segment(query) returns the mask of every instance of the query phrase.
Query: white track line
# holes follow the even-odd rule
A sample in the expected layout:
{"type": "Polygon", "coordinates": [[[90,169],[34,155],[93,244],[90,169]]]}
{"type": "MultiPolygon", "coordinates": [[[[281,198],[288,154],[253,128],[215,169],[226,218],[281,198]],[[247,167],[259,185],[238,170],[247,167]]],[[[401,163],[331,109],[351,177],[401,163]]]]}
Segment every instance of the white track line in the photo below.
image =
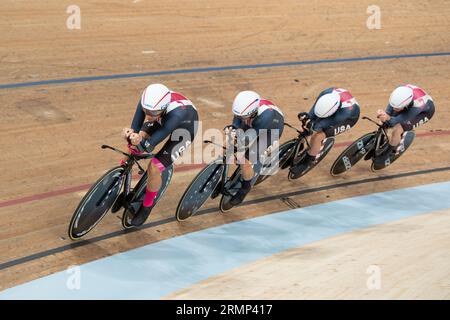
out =
{"type": "Polygon", "coordinates": [[[204,103],[212,106],[212,107],[219,108],[224,108],[224,105],[223,104],[200,97],[200,98],[196,99],[199,101],[204,102],[204,103]]]}

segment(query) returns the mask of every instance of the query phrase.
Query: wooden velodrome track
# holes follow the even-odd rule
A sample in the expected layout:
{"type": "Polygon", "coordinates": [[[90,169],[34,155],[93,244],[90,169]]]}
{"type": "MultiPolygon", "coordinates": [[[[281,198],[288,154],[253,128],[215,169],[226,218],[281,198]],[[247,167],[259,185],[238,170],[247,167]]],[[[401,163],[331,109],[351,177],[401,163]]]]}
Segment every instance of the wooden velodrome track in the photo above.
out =
{"type": "MultiPolygon", "coordinates": [[[[255,68],[242,68],[87,81],[51,83],[29,86],[0,87],[0,113],[2,180],[0,203],[0,290],[80,264],[161,240],[209,227],[289,209],[281,199],[287,195],[301,207],[364,194],[450,180],[450,89],[450,55],[402,57],[402,55],[449,52],[450,8],[447,1],[376,1],[382,11],[381,30],[366,29],[367,8],[373,2],[351,0],[302,2],[285,0],[276,2],[246,1],[189,1],[181,5],[176,1],[76,1],[82,13],[81,30],[67,30],[66,25],[66,8],[70,3],[53,0],[43,3],[5,0],[0,3],[0,32],[2,43],[0,50],[0,85],[16,84],[49,80],[187,69],[325,60],[329,62],[255,68]],[[165,197],[155,209],[144,228],[134,232],[122,233],[119,219],[110,213],[84,241],[73,243],[66,237],[67,226],[74,209],[89,186],[106,170],[118,162],[116,154],[98,148],[103,143],[121,146],[121,128],[128,126],[143,88],[151,82],[162,82],[191,98],[199,109],[204,128],[221,128],[231,120],[230,104],[238,90],[251,89],[280,105],[288,122],[295,123],[298,112],[309,108],[318,93],[326,87],[337,86],[350,89],[362,107],[362,115],[373,115],[378,108],[384,108],[391,90],[399,84],[407,82],[422,86],[434,99],[438,109],[431,122],[417,130],[418,136],[407,155],[385,171],[375,174],[370,172],[368,164],[360,164],[344,177],[332,178],[328,173],[331,164],[347,143],[373,129],[373,125],[362,120],[349,132],[338,137],[336,146],[329,155],[315,170],[299,181],[288,182],[284,171],[253,190],[243,205],[226,214],[219,214],[216,201],[208,202],[203,213],[181,224],[174,221],[174,212],[180,196],[201,166],[183,165],[175,169],[175,175],[165,197]],[[330,62],[329,60],[373,56],[400,56],[394,59],[330,62]]],[[[436,229],[450,226],[449,212],[436,216],[430,215],[421,232],[414,232],[411,241],[427,238],[439,243],[443,234],[436,229]]],[[[389,242],[394,244],[404,231],[400,222],[391,226],[400,231],[390,235],[389,242]]],[[[346,296],[338,288],[322,296],[334,298],[346,296]]],[[[418,246],[417,260],[434,247],[418,246]]],[[[432,297],[449,298],[448,280],[446,290],[432,297]]],[[[449,262],[447,258],[442,266],[448,279],[449,262]]],[[[378,237],[376,232],[362,241],[372,242],[378,237]]],[[[282,141],[294,135],[287,129],[282,141]]],[[[309,291],[311,297],[321,297],[320,293],[309,291]]],[[[339,265],[339,259],[328,261],[339,265]]],[[[420,263],[427,269],[426,259],[420,263]]],[[[384,297],[403,297],[399,294],[384,297]]]]}

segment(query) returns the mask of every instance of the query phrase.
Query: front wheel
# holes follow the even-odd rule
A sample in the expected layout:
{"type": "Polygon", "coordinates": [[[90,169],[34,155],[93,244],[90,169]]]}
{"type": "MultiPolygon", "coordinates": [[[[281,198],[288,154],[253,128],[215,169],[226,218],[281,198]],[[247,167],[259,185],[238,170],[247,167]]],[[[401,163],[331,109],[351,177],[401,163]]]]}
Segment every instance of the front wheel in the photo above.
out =
{"type": "Polygon", "coordinates": [[[373,150],[374,146],[375,139],[376,133],[372,132],[365,135],[361,137],[348,146],[338,157],[334,162],[330,170],[330,174],[333,176],[337,176],[349,170],[358,162],[373,150]]]}
{"type": "Polygon", "coordinates": [[[216,188],[221,180],[223,171],[225,167],[222,158],[214,161],[201,170],[190,184],[179,201],[175,215],[178,222],[179,221],[183,221],[194,215],[209,198],[216,188]]]}
{"type": "Polygon", "coordinates": [[[94,228],[103,218],[116,200],[122,188],[125,178],[124,169],[121,165],[110,170],[101,177],[89,190],[80,202],[73,215],[70,222],[68,232],[69,237],[73,240],[77,240],[84,236],[94,228]]]}

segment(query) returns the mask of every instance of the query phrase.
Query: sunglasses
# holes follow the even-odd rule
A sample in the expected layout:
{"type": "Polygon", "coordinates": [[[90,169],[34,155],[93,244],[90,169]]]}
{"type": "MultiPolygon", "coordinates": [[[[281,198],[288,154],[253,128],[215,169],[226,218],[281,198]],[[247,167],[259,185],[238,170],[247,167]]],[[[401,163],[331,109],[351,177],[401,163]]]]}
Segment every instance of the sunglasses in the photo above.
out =
{"type": "Polygon", "coordinates": [[[143,108],[144,113],[148,116],[155,117],[157,117],[161,115],[164,111],[165,110],[158,110],[156,111],[150,110],[143,108]]]}
{"type": "Polygon", "coordinates": [[[247,120],[256,116],[257,112],[256,111],[254,112],[253,113],[246,116],[238,116],[239,118],[243,120],[247,120]]]}

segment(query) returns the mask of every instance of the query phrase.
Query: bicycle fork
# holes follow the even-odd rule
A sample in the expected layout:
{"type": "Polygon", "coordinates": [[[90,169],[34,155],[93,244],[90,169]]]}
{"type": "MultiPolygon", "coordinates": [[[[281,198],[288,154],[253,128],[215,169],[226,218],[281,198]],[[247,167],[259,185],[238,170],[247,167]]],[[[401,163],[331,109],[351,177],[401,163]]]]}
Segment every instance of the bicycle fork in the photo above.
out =
{"type": "Polygon", "coordinates": [[[96,206],[100,206],[108,197],[113,190],[114,190],[118,183],[121,184],[123,180],[124,174],[122,174],[118,177],[115,177],[114,179],[103,194],[99,199],[96,204],[96,206]]]}

